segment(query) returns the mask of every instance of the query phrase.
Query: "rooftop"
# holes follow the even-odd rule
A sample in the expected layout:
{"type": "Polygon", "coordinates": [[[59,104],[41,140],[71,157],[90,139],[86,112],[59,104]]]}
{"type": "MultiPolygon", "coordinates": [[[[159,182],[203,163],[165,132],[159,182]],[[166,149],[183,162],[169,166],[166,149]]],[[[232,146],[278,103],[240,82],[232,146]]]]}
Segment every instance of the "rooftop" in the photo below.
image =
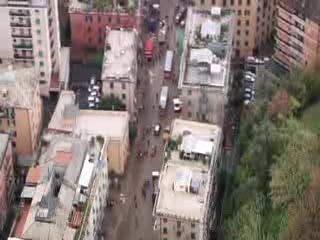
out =
{"type": "Polygon", "coordinates": [[[102,69],[101,79],[108,82],[108,79],[114,80],[134,82],[136,81],[137,67],[137,49],[138,45],[137,40],[137,32],[134,30],[108,30],[106,38],[106,48],[104,54],[103,64],[102,69]]]}
{"type": "Polygon", "coordinates": [[[12,65],[0,65],[0,104],[3,107],[8,107],[33,108],[33,102],[35,93],[38,89],[39,92],[39,87],[34,68],[22,68],[17,66],[13,67],[12,65]]]}
{"type": "Polygon", "coordinates": [[[39,177],[35,178],[36,184],[31,190],[30,186],[25,186],[24,193],[24,198],[31,198],[32,200],[28,213],[23,225],[19,227],[23,229],[18,235],[24,238],[33,239],[39,239],[41,235],[49,239],[62,239],[65,236],[75,235],[75,232],[68,228],[76,228],[80,226],[81,221],[74,225],[73,217],[75,205],[80,215],[80,221],[84,211],[86,201],[90,194],[92,182],[100,168],[100,164],[105,164],[100,161],[100,151],[102,146],[96,141],[89,142],[75,138],[69,135],[57,134],[46,134],[43,138],[43,145],[39,159],[39,165],[41,168],[36,167],[39,177]],[[95,167],[90,167],[91,171],[88,171],[88,163],[95,167]],[[85,175],[85,181],[81,176],[85,175]],[[85,182],[85,187],[82,182],[85,182]]]}
{"type": "Polygon", "coordinates": [[[227,78],[229,77],[229,65],[232,52],[232,44],[233,16],[231,12],[227,10],[222,10],[214,6],[211,11],[204,11],[189,7],[187,15],[185,32],[184,47],[184,51],[181,58],[179,88],[187,85],[197,87],[201,85],[217,88],[223,88],[227,82],[227,78]]]}
{"type": "Polygon", "coordinates": [[[316,22],[320,23],[320,1],[318,0],[280,0],[279,3],[280,6],[286,9],[286,10],[304,18],[308,18],[316,22]]]}
{"type": "Polygon", "coordinates": [[[7,134],[0,134],[0,169],[2,165],[2,163],[4,158],[8,147],[9,139],[9,135],[7,134]]]}
{"type": "Polygon", "coordinates": [[[70,3],[69,8],[69,12],[80,11],[92,11],[94,10],[113,11],[117,10],[121,12],[126,12],[129,10],[135,10],[137,7],[137,0],[128,0],[128,4],[126,5],[121,5],[121,2],[118,0],[71,0],[70,3]]]}
{"type": "MultiPolygon", "coordinates": [[[[20,5],[21,7],[21,5],[29,7],[34,7],[47,6],[48,4],[48,0],[31,0],[27,1],[24,1],[28,3],[27,5],[20,3],[18,2],[20,1],[14,1],[18,6],[20,5]]],[[[8,5],[9,0],[0,0],[0,5],[8,5]]]]}
{"type": "Polygon", "coordinates": [[[182,218],[187,219],[191,219],[195,221],[200,221],[204,210],[204,200],[206,196],[206,192],[208,176],[208,172],[202,170],[202,169],[187,163],[184,165],[168,162],[165,166],[161,175],[160,188],[156,213],[162,215],[182,218]],[[183,191],[186,187],[190,192],[183,191]]]}
{"type": "Polygon", "coordinates": [[[170,138],[167,151],[169,151],[168,157],[160,176],[160,188],[155,209],[155,214],[159,215],[175,217],[200,222],[206,208],[206,201],[210,186],[210,179],[212,174],[212,170],[215,165],[212,161],[219,153],[221,142],[221,130],[218,126],[214,125],[178,119],[175,119],[172,124],[170,138]],[[175,204],[178,202],[182,204],[175,204]]]}

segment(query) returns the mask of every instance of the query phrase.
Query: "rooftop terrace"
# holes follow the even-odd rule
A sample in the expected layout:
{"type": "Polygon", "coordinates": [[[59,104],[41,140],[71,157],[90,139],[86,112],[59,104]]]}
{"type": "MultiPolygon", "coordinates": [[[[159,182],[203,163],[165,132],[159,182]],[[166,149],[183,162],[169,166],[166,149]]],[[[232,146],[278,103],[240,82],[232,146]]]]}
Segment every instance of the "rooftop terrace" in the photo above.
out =
{"type": "Polygon", "coordinates": [[[34,68],[23,68],[18,66],[12,67],[14,66],[10,65],[0,65],[0,105],[3,107],[10,107],[31,108],[33,107],[34,95],[37,90],[39,91],[39,87],[34,68]]]}
{"type": "Polygon", "coordinates": [[[104,57],[102,71],[101,79],[104,81],[108,81],[109,79],[114,80],[134,82],[136,81],[137,67],[137,49],[138,45],[137,40],[137,32],[134,30],[108,30],[106,38],[106,48],[104,53],[104,57]]]}
{"type": "Polygon", "coordinates": [[[210,11],[197,10],[197,9],[189,7],[187,15],[185,32],[184,47],[184,51],[181,58],[179,86],[180,88],[184,85],[195,86],[205,85],[210,87],[223,88],[229,75],[229,64],[232,51],[232,43],[233,15],[230,11],[215,7],[210,11]]]}
{"type": "Polygon", "coordinates": [[[160,179],[160,189],[155,208],[155,214],[160,215],[186,219],[194,221],[201,221],[205,213],[207,205],[206,200],[211,186],[212,170],[215,165],[211,160],[216,160],[217,156],[220,152],[221,140],[221,131],[218,126],[179,119],[174,119],[172,126],[170,138],[167,150],[169,156],[161,172],[160,179]],[[197,144],[189,144],[190,137],[193,141],[190,142],[197,144]]]}
{"type": "Polygon", "coordinates": [[[138,0],[128,0],[127,4],[124,3],[127,1],[113,0],[70,0],[69,10],[70,12],[82,10],[80,11],[89,11],[96,10],[113,11],[117,10],[119,12],[124,12],[134,10],[137,8],[138,4],[138,0]]]}

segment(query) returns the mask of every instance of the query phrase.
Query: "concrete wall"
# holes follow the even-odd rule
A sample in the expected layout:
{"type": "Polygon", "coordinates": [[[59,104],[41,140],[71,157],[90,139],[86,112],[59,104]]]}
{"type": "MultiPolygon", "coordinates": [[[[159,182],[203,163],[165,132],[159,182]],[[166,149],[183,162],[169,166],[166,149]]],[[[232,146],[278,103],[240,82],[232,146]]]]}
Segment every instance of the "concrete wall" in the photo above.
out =
{"type": "Polygon", "coordinates": [[[127,82],[117,82],[113,81],[113,88],[109,87],[111,86],[111,81],[103,81],[102,91],[103,95],[107,96],[111,96],[112,95],[120,99],[126,106],[126,111],[128,111],[131,118],[136,114],[136,88],[136,84],[127,82]],[[122,84],[124,84],[124,89],[122,88],[122,84]],[[125,98],[123,98],[123,93],[125,96],[125,98]]]}
{"type": "Polygon", "coordinates": [[[199,239],[199,223],[194,221],[189,221],[182,219],[173,218],[167,217],[159,217],[158,219],[160,234],[160,240],[165,240],[186,239],[199,239]]]}
{"type": "Polygon", "coordinates": [[[1,31],[0,38],[1,45],[0,48],[0,56],[1,58],[5,58],[12,59],[13,57],[13,50],[12,45],[13,41],[11,33],[11,28],[9,22],[10,24],[9,9],[7,8],[0,8],[0,20],[1,18],[0,25],[0,33],[1,31]]]}
{"type": "MultiPolygon", "coordinates": [[[[202,93],[199,88],[193,88],[183,87],[181,93],[180,97],[183,103],[182,112],[183,119],[197,121],[203,121],[202,117],[200,113],[200,100],[202,93]],[[189,91],[189,90],[191,90],[191,95],[189,91]]],[[[222,126],[224,117],[224,108],[226,100],[224,92],[214,91],[207,92],[208,102],[208,107],[207,118],[209,122],[222,126]]]]}

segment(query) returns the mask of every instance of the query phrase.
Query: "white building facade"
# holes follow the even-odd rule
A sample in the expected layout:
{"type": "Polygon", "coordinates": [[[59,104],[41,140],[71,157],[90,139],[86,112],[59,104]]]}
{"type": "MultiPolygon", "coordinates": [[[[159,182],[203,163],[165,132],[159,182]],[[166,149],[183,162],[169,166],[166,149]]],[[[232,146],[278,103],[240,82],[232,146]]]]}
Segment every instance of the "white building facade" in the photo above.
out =
{"type": "Polygon", "coordinates": [[[59,91],[60,87],[59,78],[60,56],[60,38],[58,12],[58,0],[28,0],[22,1],[4,0],[0,0],[0,30],[1,34],[0,41],[0,59],[14,59],[15,63],[29,66],[34,65],[40,85],[41,95],[48,96],[50,91],[55,92],[59,91]]]}

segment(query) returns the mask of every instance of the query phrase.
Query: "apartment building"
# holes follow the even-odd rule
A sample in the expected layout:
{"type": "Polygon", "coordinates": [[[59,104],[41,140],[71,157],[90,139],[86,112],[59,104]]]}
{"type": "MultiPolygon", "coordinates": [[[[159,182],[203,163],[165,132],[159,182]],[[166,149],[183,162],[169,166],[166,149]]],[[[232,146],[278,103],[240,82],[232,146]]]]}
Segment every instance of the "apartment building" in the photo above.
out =
{"type": "Polygon", "coordinates": [[[233,24],[233,15],[231,11],[216,7],[211,9],[211,11],[201,10],[190,8],[188,10],[185,29],[184,50],[181,57],[178,88],[180,92],[180,98],[183,102],[182,115],[184,119],[214,123],[222,126],[224,117],[224,109],[227,102],[227,94],[231,80],[230,67],[230,63],[232,52],[233,24]]]}
{"type": "Polygon", "coordinates": [[[233,10],[235,14],[234,37],[234,53],[236,57],[241,57],[241,58],[254,55],[263,47],[271,37],[273,29],[273,24],[276,14],[276,2],[279,0],[193,0],[196,6],[202,9],[209,9],[213,6],[227,8],[233,10]]]}
{"type": "Polygon", "coordinates": [[[25,239],[98,239],[101,233],[101,226],[104,215],[104,210],[108,193],[108,177],[106,147],[106,143],[104,139],[91,138],[89,141],[83,140],[69,135],[53,133],[48,133],[43,136],[43,146],[38,161],[38,165],[30,169],[27,176],[25,186],[21,194],[21,202],[22,214],[16,225],[14,233],[14,237],[25,239]]]}
{"type": "Polygon", "coordinates": [[[77,59],[83,57],[84,51],[87,49],[103,49],[106,36],[105,28],[109,27],[112,29],[132,29],[134,28],[140,31],[142,19],[141,12],[141,1],[129,0],[115,0],[109,1],[91,0],[87,1],[75,0],[71,0],[69,4],[69,10],[71,26],[72,57],[77,59]]]}
{"type": "Polygon", "coordinates": [[[41,95],[48,96],[50,91],[56,92],[59,91],[60,42],[59,24],[58,15],[58,0],[22,0],[18,1],[12,0],[0,0],[0,19],[1,17],[0,30],[1,34],[0,41],[0,59],[14,59],[15,63],[27,66],[34,66],[36,70],[37,75],[40,85],[41,95]]]}
{"type": "Polygon", "coordinates": [[[39,84],[36,80],[36,72],[34,68],[20,68],[16,66],[13,69],[12,65],[3,66],[0,70],[0,131],[10,134],[13,148],[15,153],[18,155],[17,164],[20,166],[30,166],[34,160],[34,155],[36,151],[40,134],[42,127],[43,109],[41,97],[40,98],[39,84]]]}
{"type": "Polygon", "coordinates": [[[275,60],[288,69],[293,67],[306,68],[310,67],[318,59],[320,51],[320,2],[316,0],[305,0],[301,1],[287,0],[279,0],[277,7],[278,11],[276,28],[277,32],[276,37],[276,42],[274,58],[275,60]]]}
{"type": "Polygon", "coordinates": [[[109,171],[112,171],[117,174],[123,174],[126,168],[129,152],[129,116],[128,112],[116,111],[86,110],[79,110],[78,106],[76,102],[76,97],[73,91],[62,91],[61,93],[55,110],[48,126],[48,131],[53,132],[60,132],[72,134],[82,139],[90,139],[92,136],[97,137],[102,137],[107,139],[107,145],[108,163],[109,171]]]}
{"type": "Polygon", "coordinates": [[[14,171],[14,167],[13,154],[12,147],[10,139],[10,135],[6,134],[0,134],[0,230],[2,231],[5,223],[7,215],[11,205],[11,201],[13,198],[15,184],[14,171]]]}
{"type": "Polygon", "coordinates": [[[132,121],[136,118],[136,95],[137,69],[137,58],[138,36],[136,30],[113,30],[107,29],[107,33],[104,56],[101,76],[102,84],[102,91],[103,95],[119,98],[125,105],[126,109],[129,113],[132,121]]]}
{"type": "Polygon", "coordinates": [[[159,184],[159,189],[154,207],[153,214],[155,218],[155,230],[158,234],[159,240],[189,239],[208,240],[210,230],[214,228],[216,224],[216,218],[217,186],[216,182],[220,156],[221,152],[221,145],[222,137],[221,128],[215,125],[183,120],[179,119],[175,119],[172,124],[170,138],[171,145],[175,146],[167,149],[167,158],[161,170],[159,184]]]}

